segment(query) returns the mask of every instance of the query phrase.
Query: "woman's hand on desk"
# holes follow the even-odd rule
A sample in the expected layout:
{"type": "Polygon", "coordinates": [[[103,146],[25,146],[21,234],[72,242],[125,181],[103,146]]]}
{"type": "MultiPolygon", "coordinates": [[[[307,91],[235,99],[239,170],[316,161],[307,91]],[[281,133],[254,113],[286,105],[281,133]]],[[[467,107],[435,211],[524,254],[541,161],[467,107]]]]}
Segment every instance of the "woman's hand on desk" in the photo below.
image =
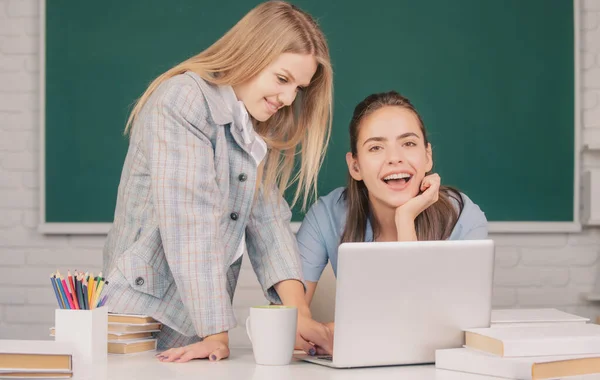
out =
{"type": "Polygon", "coordinates": [[[156,355],[161,362],[171,362],[182,363],[187,362],[193,359],[204,358],[209,358],[210,361],[217,361],[226,358],[230,355],[228,344],[228,333],[225,332],[206,337],[203,341],[182,347],[170,349],[156,355]]]}

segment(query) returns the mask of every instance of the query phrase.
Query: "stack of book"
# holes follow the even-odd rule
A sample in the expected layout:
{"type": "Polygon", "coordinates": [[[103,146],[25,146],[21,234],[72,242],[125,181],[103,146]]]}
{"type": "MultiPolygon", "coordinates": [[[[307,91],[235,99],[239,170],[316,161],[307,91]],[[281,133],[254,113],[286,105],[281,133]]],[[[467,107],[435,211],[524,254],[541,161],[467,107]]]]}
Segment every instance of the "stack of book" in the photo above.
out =
{"type": "Polygon", "coordinates": [[[553,309],[503,311],[501,319],[492,317],[491,328],[465,329],[465,348],[436,350],[436,368],[515,379],[547,379],[600,373],[600,325],[586,323],[589,319],[576,316],[553,309]]]}
{"type": "MultiPolygon", "coordinates": [[[[153,332],[159,332],[161,327],[161,323],[146,315],[108,313],[108,326],[107,347],[108,353],[115,354],[127,354],[141,352],[156,350],[157,340],[153,336],[153,332]]],[[[50,335],[54,337],[55,333],[54,328],[50,328],[50,335]]]]}
{"type": "Polygon", "coordinates": [[[152,333],[160,331],[160,323],[151,317],[143,315],[125,314],[118,314],[108,313],[108,353],[117,354],[126,354],[156,350],[157,340],[153,338],[152,333]]]}
{"type": "Polygon", "coordinates": [[[49,341],[21,340],[0,340],[0,378],[71,378],[73,374],[72,369],[72,349],[70,345],[61,342],[49,341]]]}

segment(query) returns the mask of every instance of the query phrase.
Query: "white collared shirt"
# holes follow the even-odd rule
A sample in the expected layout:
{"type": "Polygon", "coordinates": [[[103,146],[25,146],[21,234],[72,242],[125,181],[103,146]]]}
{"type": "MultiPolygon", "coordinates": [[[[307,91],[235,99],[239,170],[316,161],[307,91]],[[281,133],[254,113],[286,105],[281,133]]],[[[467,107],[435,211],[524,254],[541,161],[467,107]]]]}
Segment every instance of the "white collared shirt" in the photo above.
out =
{"type": "MultiPolygon", "coordinates": [[[[243,102],[238,100],[236,95],[232,87],[228,86],[219,86],[219,90],[230,110],[234,119],[232,128],[236,128],[242,136],[243,144],[242,148],[249,152],[255,161],[258,167],[266,155],[267,151],[267,145],[260,135],[258,135],[254,129],[251,119],[243,102]]],[[[241,257],[246,250],[245,237],[245,232],[244,232],[239,246],[230,264],[231,265],[241,257]]]]}

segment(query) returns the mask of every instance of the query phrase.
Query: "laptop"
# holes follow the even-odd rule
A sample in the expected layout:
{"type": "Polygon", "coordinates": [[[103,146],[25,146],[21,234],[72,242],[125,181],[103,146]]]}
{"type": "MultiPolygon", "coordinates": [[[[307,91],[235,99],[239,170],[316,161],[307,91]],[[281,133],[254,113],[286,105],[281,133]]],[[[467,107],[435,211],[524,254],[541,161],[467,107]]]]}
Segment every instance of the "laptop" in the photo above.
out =
{"type": "Polygon", "coordinates": [[[339,246],[336,287],[335,328],[332,356],[315,356],[302,355],[295,357],[309,362],[339,368],[433,363],[436,349],[463,347],[464,341],[464,329],[490,326],[494,257],[494,242],[490,240],[436,241],[345,243],[339,246]]]}

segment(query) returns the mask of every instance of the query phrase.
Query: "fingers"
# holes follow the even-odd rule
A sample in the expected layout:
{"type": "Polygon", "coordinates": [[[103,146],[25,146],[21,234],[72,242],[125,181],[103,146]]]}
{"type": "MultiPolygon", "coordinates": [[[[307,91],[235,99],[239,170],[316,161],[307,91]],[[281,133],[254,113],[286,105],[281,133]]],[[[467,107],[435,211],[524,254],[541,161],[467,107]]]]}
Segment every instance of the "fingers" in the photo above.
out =
{"type": "Polygon", "coordinates": [[[421,191],[425,191],[427,189],[431,187],[435,187],[439,188],[440,182],[441,184],[441,179],[439,175],[436,173],[425,176],[421,184],[421,191]]]}
{"type": "Polygon", "coordinates": [[[187,362],[193,359],[195,359],[194,353],[191,351],[187,351],[179,358],[175,360],[174,361],[174,362],[181,363],[187,362]]]}
{"type": "Polygon", "coordinates": [[[331,333],[329,329],[320,323],[314,322],[314,324],[311,328],[304,332],[302,332],[302,338],[313,343],[316,346],[321,348],[327,352],[325,353],[331,354],[333,351],[333,338],[331,333]]]}
{"type": "Polygon", "coordinates": [[[224,346],[219,348],[218,348],[212,352],[211,352],[209,356],[209,360],[215,362],[225,358],[229,357],[230,353],[228,347],[224,346]]]}
{"type": "Polygon", "coordinates": [[[329,352],[322,348],[317,346],[316,349],[316,355],[331,355],[332,353],[333,352],[329,352]]]}
{"type": "Polygon", "coordinates": [[[302,350],[307,354],[311,356],[313,356],[317,353],[315,347],[304,339],[302,337],[300,334],[297,334],[296,339],[296,347],[298,347],[302,350]]]}
{"type": "Polygon", "coordinates": [[[216,341],[209,341],[205,340],[184,347],[174,348],[158,354],[156,356],[160,362],[170,362],[183,363],[198,358],[207,358],[212,361],[218,361],[228,357],[230,353],[228,346],[222,342],[216,341]]]}
{"type": "Polygon", "coordinates": [[[162,353],[158,356],[158,359],[162,362],[172,362],[180,358],[185,352],[185,351],[184,347],[178,347],[180,348],[176,348],[170,349],[162,353]]]}

